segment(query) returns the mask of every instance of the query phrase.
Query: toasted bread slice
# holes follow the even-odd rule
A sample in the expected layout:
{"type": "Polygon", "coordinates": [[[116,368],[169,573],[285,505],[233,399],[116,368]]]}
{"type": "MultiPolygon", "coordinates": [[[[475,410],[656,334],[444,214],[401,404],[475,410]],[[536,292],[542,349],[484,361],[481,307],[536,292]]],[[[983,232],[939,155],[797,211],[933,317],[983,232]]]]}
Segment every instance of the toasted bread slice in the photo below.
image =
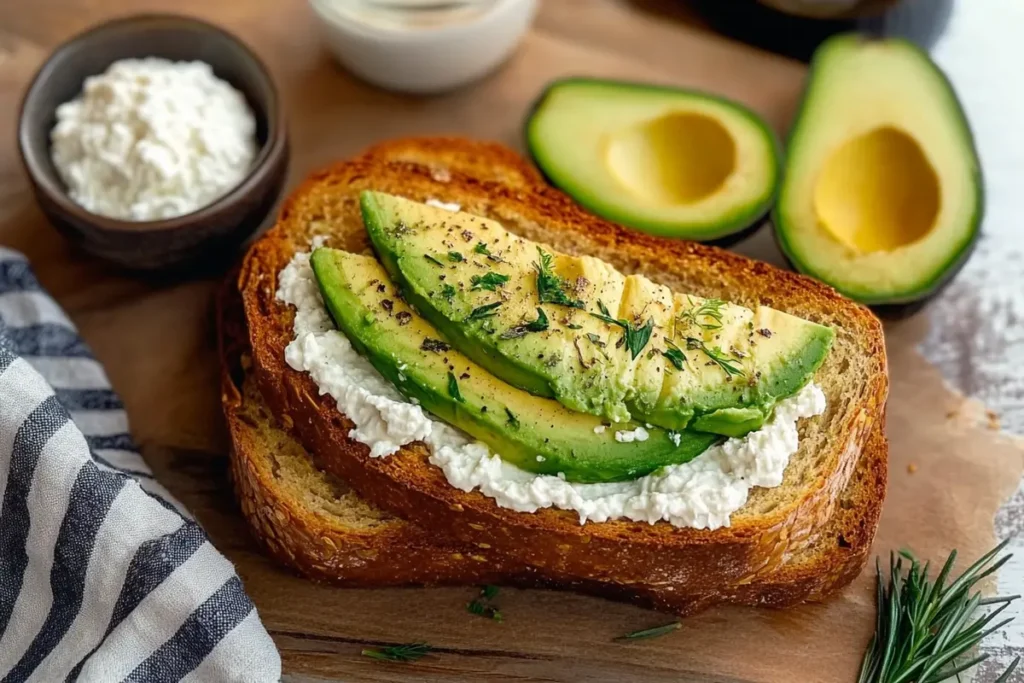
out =
{"type": "Polygon", "coordinates": [[[789,557],[776,570],[750,582],[687,594],[682,586],[647,587],[546,578],[521,561],[504,558],[487,549],[458,547],[359,498],[344,482],[316,466],[315,460],[275,419],[247,370],[251,365],[239,298],[233,277],[226,282],[219,298],[219,333],[222,368],[222,403],[232,442],[231,468],[240,505],[256,539],[280,562],[313,579],[351,586],[376,587],[396,585],[472,584],[495,583],[540,587],[570,588],[685,615],[719,602],[778,607],[821,598],[856,577],[868,552],[880,507],[870,503],[884,495],[886,450],[881,428],[875,430],[837,511],[813,547],[789,557]]]}
{"type": "MultiPolygon", "coordinates": [[[[380,148],[370,157],[333,167],[314,175],[291,196],[277,225],[248,251],[239,277],[256,375],[262,394],[276,416],[295,425],[295,433],[326,470],[348,481],[357,492],[386,509],[468,546],[493,549],[507,557],[515,557],[555,579],[571,577],[629,587],[686,589],[688,595],[754,582],[805,551],[814,551],[872,435],[881,423],[887,388],[886,361],[880,322],[868,311],[813,280],[710,247],[638,234],[585,213],[562,194],[543,186],[512,186],[462,174],[459,159],[469,159],[473,172],[498,168],[504,163],[496,154],[493,165],[486,147],[470,154],[471,143],[459,142],[457,152],[445,156],[443,142],[406,142],[400,148],[433,147],[434,151],[415,161],[387,161],[380,148]],[[627,272],[640,272],[678,291],[723,298],[750,306],[760,303],[836,328],[834,348],[816,378],[829,400],[825,415],[801,423],[801,448],[792,458],[781,487],[753,490],[746,506],[733,515],[731,527],[711,531],[620,521],[580,525],[576,514],[551,508],[528,514],[506,510],[478,492],[463,492],[451,486],[429,461],[426,447],[416,442],[387,458],[371,459],[365,446],[347,438],[353,425],[305,374],[290,369],[284,361],[284,349],[292,338],[292,311],[276,299],[277,275],[297,251],[308,250],[313,236],[325,236],[328,245],[359,253],[370,250],[359,214],[358,192],[372,188],[422,201],[432,198],[459,203],[465,210],[499,220],[510,230],[564,252],[592,254],[627,272]]],[[[880,497],[858,501],[858,513],[872,534],[880,497]]]]}

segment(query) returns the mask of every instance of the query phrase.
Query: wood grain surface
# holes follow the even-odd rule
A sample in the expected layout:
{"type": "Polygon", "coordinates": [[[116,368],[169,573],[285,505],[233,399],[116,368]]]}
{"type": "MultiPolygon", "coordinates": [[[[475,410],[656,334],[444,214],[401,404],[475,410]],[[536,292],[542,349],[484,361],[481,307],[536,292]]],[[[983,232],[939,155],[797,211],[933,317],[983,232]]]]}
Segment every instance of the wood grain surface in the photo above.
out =
{"type": "MultiPolygon", "coordinates": [[[[135,436],[160,480],[192,510],[216,544],[235,564],[284,660],[288,681],[412,681],[660,681],[722,683],[850,681],[872,627],[871,579],[866,575],[835,601],[782,612],[727,608],[703,613],[666,638],[623,645],[612,642],[617,635],[671,620],[640,608],[564,593],[503,589],[498,599],[506,620],[501,625],[466,613],[475,588],[344,590],[312,584],[290,575],[257,552],[231,495],[218,397],[212,295],[221,272],[198,274],[187,282],[130,278],[72,251],[40,215],[18,164],[13,134],[21,91],[47,53],[68,36],[104,19],[134,11],[157,10],[193,14],[223,25],[248,42],[271,67],[288,105],[293,147],[290,186],[315,167],[357,152],[373,141],[405,134],[455,133],[501,140],[518,147],[521,119],[531,100],[550,78],[572,74],[615,76],[701,87],[747,102],[783,131],[796,105],[805,70],[801,65],[708,36],[674,18],[671,2],[597,0],[548,0],[519,53],[496,74],[473,87],[435,98],[406,98],[375,90],[343,72],[319,45],[307,4],[298,0],[142,0],[42,0],[0,3],[0,222],[0,243],[27,253],[41,281],[67,310],[123,395],[135,436]],[[437,652],[414,665],[386,664],[358,656],[363,646],[428,640],[437,652]]],[[[914,352],[922,321],[913,321],[888,329],[894,370],[889,420],[893,451],[891,490],[879,539],[879,553],[908,543],[927,555],[959,547],[970,558],[991,544],[991,519],[1001,499],[1014,488],[1024,463],[1020,449],[996,437],[914,352]],[[938,474],[949,471],[948,487],[938,474]]],[[[739,250],[778,262],[770,236],[763,231],[739,250]]]]}

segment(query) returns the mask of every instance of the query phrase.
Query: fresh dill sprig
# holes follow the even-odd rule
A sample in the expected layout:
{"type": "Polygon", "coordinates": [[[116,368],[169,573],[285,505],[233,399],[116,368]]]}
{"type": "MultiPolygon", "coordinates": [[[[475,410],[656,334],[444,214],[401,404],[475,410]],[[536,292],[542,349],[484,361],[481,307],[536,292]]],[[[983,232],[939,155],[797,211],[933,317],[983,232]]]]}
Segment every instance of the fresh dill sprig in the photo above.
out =
{"type": "Polygon", "coordinates": [[[688,297],[690,308],[679,315],[678,319],[688,324],[708,331],[721,329],[723,322],[722,308],[726,303],[722,300],[713,298],[704,300],[699,306],[694,304],[692,299],[688,297]]]}
{"type": "Polygon", "coordinates": [[[539,262],[534,264],[537,271],[537,287],[539,302],[548,303],[583,309],[584,305],[583,301],[571,298],[566,292],[566,285],[563,279],[552,271],[553,265],[553,257],[538,246],[539,262]]]}
{"type": "Polygon", "coordinates": [[[486,290],[494,292],[498,287],[502,287],[509,281],[510,276],[501,274],[491,270],[482,276],[474,274],[471,278],[471,290],[486,290]]]}
{"type": "MultiPolygon", "coordinates": [[[[953,581],[949,578],[958,553],[953,550],[935,579],[929,577],[930,563],[920,564],[910,552],[904,551],[890,556],[888,581],[884,580],[880,563],[876,560],[877,582],[877,607],[876,630],[863,659],[857,683],[936,683],[950,679],[986,660],[989,655],[972,656],[968,661],[960,662],[986,637],[1011,622],[1011,618],[992,623],[1018,596],[983,598],[975,586],[1003,566],[1012,556],[996,557],[1008,544],[1008,539],[983,556],[953,581]],[[981,607],[995,607],[986,611],[981,607]]],[[[994,683],[1006,683],[1019,663],[1019,656],[994,683]]]]}
{"type": "Polygon", "coordinates": [[[700,350],[714,363],[720,367],[729,377],[734,376],[742,376],[743,372],[742,367],[737,360],[727,355],[718,347],[710,348],[702,341],[692,337],[687,339],[687,348],[693,350],[700,350]]]}
{"type": "Polygon", "coordinates": [[[654,325],[653,319],[649,318],[647,322],[640,326],[623,319],[616,319],[611,316],[609,311],[602,301],[597,301],[601,314],[591,313],[592,316],[609,324],[621,327],[624,331],[624,341],[631,354],[632,359],[636,359],[650,340],[654,325]]]}
{"type": "Polygon", "coordinates": [[[677,621],[660,626],[631,632],[618,637],[614,639],[620,641],[627,640],[637,640],[646,639],[663,636],[681,628],[681,622],[677,621]]]}
{"type": "Polygon", "coordinates": [[[466,318],[465,321],[467,322],[484,319],[495,316],[497,313],[496,309],[501,306],[503,302],[499,301],[484,305],[474,308],[466,318]]]}
{"type": "Polygon", "coordinates": [[[416,661],[432,651],[432,647],[425,643],[411,643],[385,647],[381,648],[366,648],[361,651],[362,656],[384,661],[401,662],[411,662],[416,661]]]}

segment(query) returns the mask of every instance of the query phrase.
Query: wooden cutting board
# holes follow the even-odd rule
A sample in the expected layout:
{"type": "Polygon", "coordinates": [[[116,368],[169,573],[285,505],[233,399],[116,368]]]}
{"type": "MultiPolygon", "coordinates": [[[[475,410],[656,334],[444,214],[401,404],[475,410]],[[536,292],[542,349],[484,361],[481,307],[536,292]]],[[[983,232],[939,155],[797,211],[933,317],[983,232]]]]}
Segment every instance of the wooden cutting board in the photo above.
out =
{"type": "MultiPolygon", "coordinates": [[[[464,604],[476,594],[474,588],[349,590],[318,586],[295,577],[258,554],[231,495],[218,397],[211,296],[217,275],[187,282],[161,282],[126,278],[71,250],[39,214],[22,175],[13,142],[17,102],[34,69],[57,43],[77,31],[111,16],[144,9],[194,13],[231,29],[252,45],[271,67],[287,103],[293,149],[291,186],[316,167],[353,154],[377,140],[399,135],[444,133],[493,138],[519,147],[523,114],[545,83],[556,77],[581,74],[629,78],[709,89],[749,104],[782,132],[794,111],[805,71],[800,65],[715,38],[681,22],[672,2],[601,0],[548,0],[520,51],[501,71],[473,87],[435,98],[407,98],[376,90],[347,75],[320,47],[307,5],[299,0],[208,1],[51,0],[45,3],[0,5],[0,192],[0,243],[26,252],[42,281],[70,313],[124,397],[135,435],[160,480],[196,514],[216,545],[233,560],[282,655],[288,680],[692,681],[725,683],[851,681],[872,625],[871,580],[867,576],[829,604],[779,612],[731,608],[715,609],[690,620],[669,637],[627,645],[612,643],[614,636],[671,621],[664,616],[625,605],[564,593],[503,589],[498,601],[506,618],[500,625],[468,614],[464,604]],[[437,653],[413,665],[380,663],[359,656],[361,647],[428,640],[437,653]]],[[[991,520],[1000,499],[1018,482],[1024,456],[976,419],[980,412],[951,394],[914,350],[923,320],[889,328],[893,384],[889,421],[893,450],[892,485],[877,548],[880,553],[910,543],[922,554],[937,555],[957,546],[969,558],[991,544],[991,520]]],[[[769,234],[763,231],[738,249],[778,263],[769,234]]]]}

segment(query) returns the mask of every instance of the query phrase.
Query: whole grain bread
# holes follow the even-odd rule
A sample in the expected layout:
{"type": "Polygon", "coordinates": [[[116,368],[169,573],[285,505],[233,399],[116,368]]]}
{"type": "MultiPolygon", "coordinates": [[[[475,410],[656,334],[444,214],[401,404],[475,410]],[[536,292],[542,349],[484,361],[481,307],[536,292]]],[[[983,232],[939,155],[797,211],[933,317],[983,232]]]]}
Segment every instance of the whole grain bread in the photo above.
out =
{"type": "Polygon", "coordinates": [[[314,458],[278,422],[261,396],[251,373],[250,351],[234,278],[229,278],[220,294],[218,319],[222,373],[222,404],[232,443],[231,468],[237,496],[254,537],[276,560],[312,579],[349,586],[376,587],[396,585],[476,584],[485,583],[572,589],[686,615],[720,602],[777,607],[821,599],[856,576],[867,556],[880,507],[870,503],[884,493],[886,450],[881,428],[874,431],[858,468],[840,500],[840,506],[814,547],[788,557],[779,567],[751,582],[688,593],[685,586],[624,586],[611,582],[583,581],[545,576],[516,558],[505,558],[490,550],[457,546],[362,499],[343,481],[318,467],[314,458]]]}
{"type": "Polygon", "coordinates": [[[862,476],[883,483],[846,510],[841,502],[868,445],[882,423],[887,386],[885,349],[879,322],[867,309],[848,301],[821,283],[715,248],[639,234],[587,214],[565,196],[530,179],[517,165],[507,170],[508,153],[464,141],[427,140],[393,143],[401,153],[389,158],[386,146],[373,149],[368,157],[334,166],[311,176],[288,200],[277,224],[247,253],[239,279],[252,353],[254,373],[265,401],[325,468],[379,506],[463,545],[517,558],[547,576],[604,582],[630,590],[686,589],[687,594],[722,593],[722,586],[745,586],[777,571],[792,559],[817,551],[835,514],[849,511],[861,520],[854,525],[872,535],[884,489],[884,465],[862,476]],[[792,458],[781,487],[753,490],[746,506],[734,514],[730,528],[714,530],[680,529],[665,523],[651,525],[621,520],[580,525],[574,513],[549,508],[527,515],[502,508],[480,493],[455,490],[429,461],[426,446],[415,442],[389,458],[370,459],[367,447],[347,438],[353,425],[307,375],[294,371],[284,361],[284,348],[292,339],[292,310],[276,299],[277,275],[297,251],[308,250],[313,236],[325,236],[328,245],[359,253],[370,251],[359,213],[358,193],[365,189],[381,190],[423,201],[432,198],[460,204],[464,210],[501,221],[507,229],[565,252],[595,255],[627,273],[639,272],[678,291],[723,298],[751,306],[761,303],[836,328],[834,347],[816,378],[829,400],[825,415],[801,422],[801,450],[792,458]]]}

